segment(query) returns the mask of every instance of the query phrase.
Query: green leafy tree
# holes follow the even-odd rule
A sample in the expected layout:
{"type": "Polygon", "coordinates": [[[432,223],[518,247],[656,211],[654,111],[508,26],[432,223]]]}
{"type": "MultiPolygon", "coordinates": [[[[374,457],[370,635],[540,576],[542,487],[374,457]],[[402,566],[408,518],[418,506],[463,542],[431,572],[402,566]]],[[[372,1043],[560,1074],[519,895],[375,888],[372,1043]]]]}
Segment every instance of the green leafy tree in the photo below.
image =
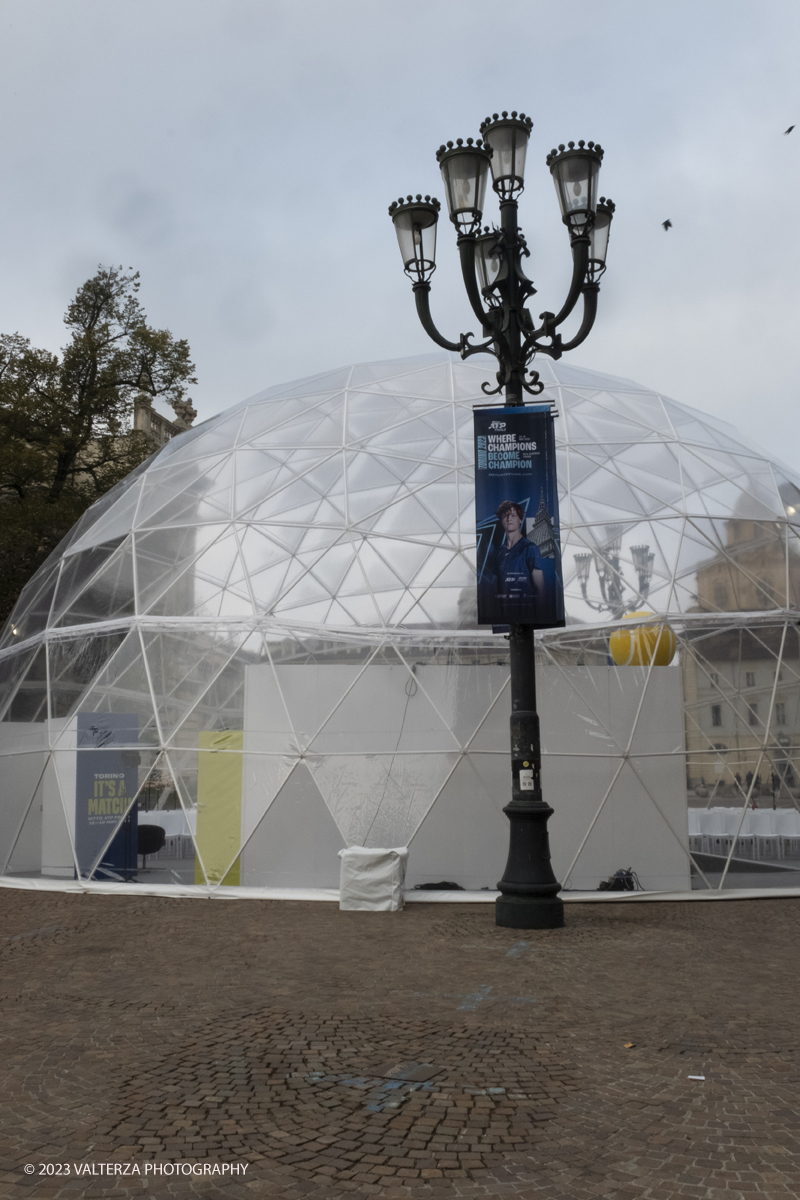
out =
{"type": "Polygon", "coordinates": [[[0,623],[7,618],[22,587],[87,507],[152,453],[156,446],[148,435],[131,427],[136,396],[161,397],[184,415],[190,408],[186,389],[196,381],[188,343],[167,331],[150,328],[138,297],[139,273],[102,268],[80,288],[64,315],[69,339],[60,356],[34,347],[20,334],[0,335],[0,623]]]}

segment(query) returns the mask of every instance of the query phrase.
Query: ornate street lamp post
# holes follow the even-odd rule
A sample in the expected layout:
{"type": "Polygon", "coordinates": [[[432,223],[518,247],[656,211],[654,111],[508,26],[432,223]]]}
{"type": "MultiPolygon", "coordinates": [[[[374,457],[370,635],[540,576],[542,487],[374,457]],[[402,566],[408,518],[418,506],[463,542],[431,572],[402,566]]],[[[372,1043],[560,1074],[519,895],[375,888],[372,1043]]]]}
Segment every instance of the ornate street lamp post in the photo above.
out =
{"type": "Polygon", "coordinates": [[[626,600],[625,585],[620,566],[623,526],[618,524],[606,525],[606,541],[602,548],[593,553],[585,552],[574,555],[577,577],[585,603],[597,612],[608,612],[616,619],[620,619],[632,604],[648,599],[655,557],[647,544],[630,547],[630,553],[638,578],[638,593],[626,600]],[[593,558],[599,582],[602,598],[601,602],[591,600],[588,595],[588,586],[593,558]]]}
{"type": "MultiPolygon", "coordinates": [[[[596,195],[603,150],[596,142],[571,142],[551,151],[546,160],[555,183],[563,221],[569,233],[574,272],[568,294],[559,313],[541,312],[538,327],[525,304],[537,291],[522,269],[522,258],[530,256],[518,222],[518,199],[523,189],[526,152],[533,122],[524,114],[502,112],[486,119],[479,128],[483,139],[449,142],[437,151],[450,218],[456,228],[462,273],[469,302],[487,340],[471,346],[469,332],[453,343],[440,334],[430,314],[430,280],[435,268],[436,234],[440,203],[430,196],[409,196],[390,205],[406,274],[411,278],[419,317],[428,335],[439,345],[466,358],[477,353],[493,354],[498,361],[497,387],[482,386],[487,396],[504,392],[507,407],[524,405],[524,394],[539,395],[544,387],[531,365],[537,352],[557,359],[586,340],[595,319],[600,277],[604,270],[614,203],[596,195]],[[500,208],[500,225],[480,229],[490,168],[500,208]],[[576,335],[564,343],[558,330],[583,297],[583,318],[576,335]]],[[[551,928],[564,924],[560,887],[551,867],[547,822],[553,811],[542,797],[540,737],[536,701],[533,625],[510,625],[512,800],[504,810],[510,821],[510,851],[496,907],[497,925],[516,928],[551,928]],[[520,771],[528,778],[533,769],[533,789],[521,787],[520,771]]]]}

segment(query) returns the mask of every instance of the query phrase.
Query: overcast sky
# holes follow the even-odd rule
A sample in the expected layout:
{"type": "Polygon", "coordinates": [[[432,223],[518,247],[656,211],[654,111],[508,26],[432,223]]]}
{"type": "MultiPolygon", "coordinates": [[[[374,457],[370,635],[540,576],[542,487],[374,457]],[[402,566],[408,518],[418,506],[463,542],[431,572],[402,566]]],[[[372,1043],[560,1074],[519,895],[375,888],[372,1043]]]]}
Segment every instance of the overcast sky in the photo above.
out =
{"type": "MultiPolygon", "coordinates": [[[[413,190],[443,195],[434,149],[445,140],[477,135],[481,119],[494,110],[518,108],[535,119],[520,219],[533,253],[528,268],[539,290],[533,312],[560,307],[572,264],[545,155],[559,141],[595,139],[606,148],[600,190],[618,203],[594,333],[569,361],[624,376],[726,418],[773,453],[800,469],[800,68],[800,4],[795,0],[596,0],[248,0],[0,0],[3,70],[0,80],[0,331],[20,331],[53,351],[63,343],[62,312],[75,290],[101,263],[133,266],[142,273],[141,296],[151,322],[189,340],[200,378],[193,397],[202,419],[271,384],[356,361],[420,354],[436,349],[419,327],[387,210],[390,200],[413,190]]],[[[453,228],[443,220],[433,295],[434,319],[452,339],[475,325],[460,287],[453,228]]]]}

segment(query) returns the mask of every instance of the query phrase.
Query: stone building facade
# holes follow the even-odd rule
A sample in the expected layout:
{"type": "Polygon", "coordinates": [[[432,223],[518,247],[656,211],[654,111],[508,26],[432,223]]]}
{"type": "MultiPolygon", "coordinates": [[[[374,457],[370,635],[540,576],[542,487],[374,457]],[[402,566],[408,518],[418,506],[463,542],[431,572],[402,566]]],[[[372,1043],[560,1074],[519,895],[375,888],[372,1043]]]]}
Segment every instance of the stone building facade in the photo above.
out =
{"type": "Polygon", "coordinates": [[[800,607],[800,556],[786,541],[785,528],[772,521],[734,518],[725,523],[726,544],[724,550],[697,567],[696,613],[748,613],[748,620],[695,629],[682,656],[686,710],[687,775],[689,786],[719,797],[752,794],[756,798],[778,792],[786,802],[797,783],[799,768],[797,734],[800,727],[800,643],[798,626],[785,623],[783,610],[800,607]],[[775,611],[775,623],[770,623],[770,611],[775,611]]]}

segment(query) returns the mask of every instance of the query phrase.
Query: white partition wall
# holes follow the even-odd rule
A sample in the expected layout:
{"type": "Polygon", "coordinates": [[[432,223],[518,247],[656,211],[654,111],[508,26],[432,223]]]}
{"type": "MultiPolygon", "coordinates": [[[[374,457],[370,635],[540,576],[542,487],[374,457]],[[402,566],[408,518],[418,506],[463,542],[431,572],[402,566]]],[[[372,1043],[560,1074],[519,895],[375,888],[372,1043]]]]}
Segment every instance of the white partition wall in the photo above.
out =
{"type": "MultiPolygon", "coordinates": [[[[264,886],[337,886],[339,849],[344,845],[409,846],[407,884],[450,880],[469,890],[494,887],[503,870],[508,848],[508,822],[502,810],[510,798],[508,669],[498,665],[315,665],[251,666],[246,675],[242,882],[264,886]]],[[[574,889],[592,889],[621,866],[632,866],[647,890],[678,890],[690,888],[680,672],[677,668],[611,668],[546,664],[538,672],[543,744],[543,785],[555,812],[551,825],[555,871],[574,889]]]]}
{"type": "Polygon", "coordinates": [[[42,825],[41,874],[49,877],[73,879],[75,875],[74,855],[77,746],[77,720],[56,719],[50,722],[51,751],[44,774],[42,788],[42,825]]]}
{"type": "Polygon", "coordinates": [[[43,777],[48,760],[47,749],[47,729],[44,722],[7,722],[0,722],[0,799],[2,803],[2,822],[0,826],[0,865],[20,875],[39,874],[42,862],[42,841],[43,777]]]}
{"type": "Polygon", "coordinates": [[[543,789],[555,812],[550,824],[554,869],[571,889],[596,889],[600,881],[622,867],[632,867],[646,890],[685,890],[690,888],[681,675],[678,667],[548,667],[541,672],[543,759],[543,789]]]}

